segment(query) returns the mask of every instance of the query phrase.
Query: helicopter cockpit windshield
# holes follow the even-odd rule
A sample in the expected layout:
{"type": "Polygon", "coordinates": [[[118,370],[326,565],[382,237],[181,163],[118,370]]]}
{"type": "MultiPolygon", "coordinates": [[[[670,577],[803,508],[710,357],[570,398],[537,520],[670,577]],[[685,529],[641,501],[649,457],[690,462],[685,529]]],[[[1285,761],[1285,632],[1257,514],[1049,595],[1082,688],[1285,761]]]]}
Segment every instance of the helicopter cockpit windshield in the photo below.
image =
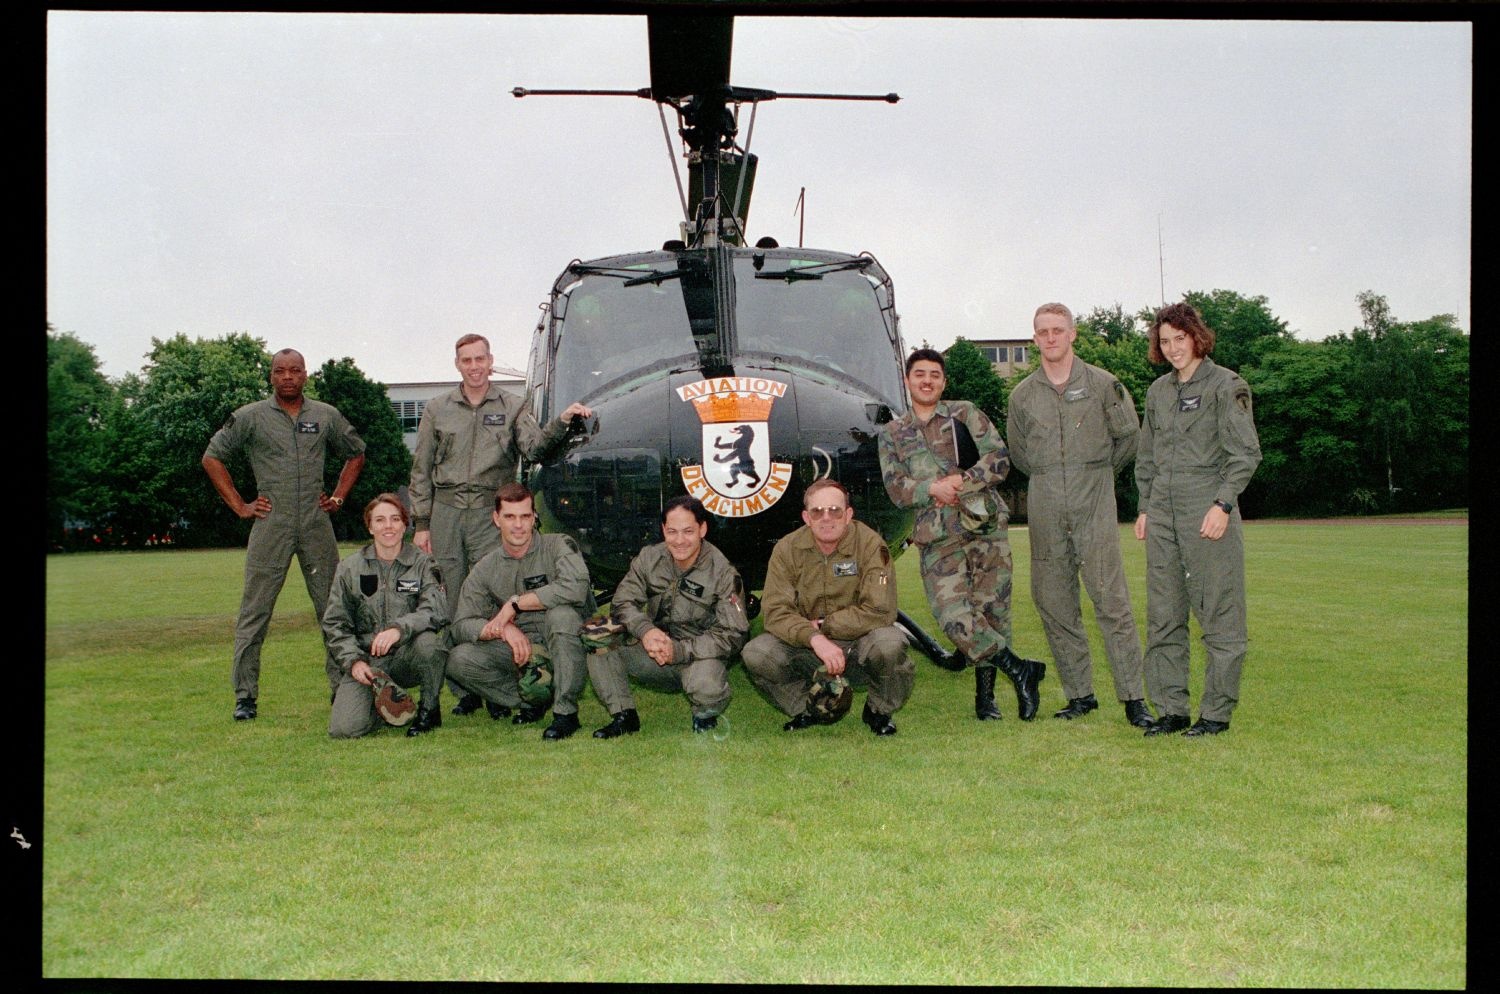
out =
{"type": "Polygon", "coordinates": [[[766,260],[763,270],[754,270],[751,258],[736,258],[736,354],[751,359],[766,359],[776,365],[789,363],[831,375],[832,382],[853,382],[897,409],[901,407],[900,357],[896,356],[895,333],[880,305],[879,285],[863,273],[865,258],[787,264],[786,260],[766,260]]]}
{"type": "MultiPolygon", "coordinates": [[[[900,410],[903,393],[888,294],[881,282],[864,272],[874,260],[847,256],[830,259],[769,259],[736,252],[730,270],[733,274],[734,331],[727,345],[731,363],[774,368],[792,364],[805,374],[834,385],[856,387],[900,410]]],[[[552,392],[557,398],[586,399],[629,388],[670,371],[698,364],[714,336],[714,293],[708,269],[695,264],[683,269],[668,259],[656,265],[638,263],[627,266],[584,264],[573,267],[574,282],[554,302],[552,392]]]]}
{"type": "Polygon", "coordinates": [[[588,398],[625,376],[622,388],[655,372],[693,361],[697,351],[683,298],[682,280],[672,278],[635,282],[638,275],[650,276],[652,271],[643,269],[639,274],[624,270],[609,274],[587,274],[567,292],[555,346],[553,390],[558,397],[588,398]]]}

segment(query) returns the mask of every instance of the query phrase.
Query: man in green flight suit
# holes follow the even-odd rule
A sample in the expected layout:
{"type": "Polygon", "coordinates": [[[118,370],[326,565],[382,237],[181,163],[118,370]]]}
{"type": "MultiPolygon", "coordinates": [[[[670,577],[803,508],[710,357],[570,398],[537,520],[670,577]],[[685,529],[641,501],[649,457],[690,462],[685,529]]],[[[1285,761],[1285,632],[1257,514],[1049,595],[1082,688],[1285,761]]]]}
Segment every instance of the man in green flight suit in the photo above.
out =
{"type": "Polygon", "coordinates": [[[741,655],[752,682],[792,719],[782,726],[787,732],[825,723],[810,705],[809,694],[820,671],[837,680],[847,671],[869,687],[862,719],[875,735],[888,736],[898,731],[890,717],[907,702],[915,681],[904,632],[896,626],[897,594],[889,550],[878,533],[855,519],[846,489],[834,479],[822,478],[810,483],[804,493],[803,527],[780,539],[773,548],[763,592],[764,632],[746,645],[741,655]]]}
{"type": "Polygon", "coordinates": [[[992,698],[997,668],[1015,684],[1020,719],[1033,720],[1039,705],[1038,683],[1045,677],[1045,664],[1017,656],[1011,646],[1011,594],[1012,560],[1006,529],[1008,510],[994,489],[1008,474],[1009,461],[1004,440],[989,419],[971,402],[941,400],[946,383],[944,356],[932,348],[915,349],[906,361],[906,382],[912,403],[910,411],[888,423],[879,437],[879,456],[885,488],[895,506],[917,509],[912,538],[920,550],[921,573],[931,610],[943,631],[975,668],[975,709],[978,720],[999,720],[1002,715],[992,698]]]}
{"type": "MultiPolygon", "coordinates": [[[[339,510],[365,464],[364,443],[346,419],[332,406],[303,396],[307,375],[304,357],[293,349],[284,349],[273,355],[270,377],[272,397],[243,406],[231,413],[209,442],[201,463],[217,493],[241,519],[254,519],[247,546],[243,594],[235,631],[232,680],[236,701],[233,718],[238,721],[256,718],[261,648],[292,557],[295,553],[318,619],[323,617],[339,555],[329,514],[339,510]],[[248,457],[258,490],[255,501],[245,502],[234,484],[224,462],[242,451],[248,457]],[[325,452],[346,459],[331,497],[323,491],[325,452]]],[[[331,703],[342,674],[331,653],[324,653],[331,703]]]]}
{"type": "Polygon", "coordinates": [[[589,681],[611,715],[610,723],[594,732],[594,738],[611,738],[640,730],[640,721],[629,685],[631,679],[656,689],[683,692],[692,707],[692,731],[702,733],[715,728],[732,695],[726,671],[748,634],[742,581],[736,569],[715,546],[705,540],[710,516],[699,499],[684,494],[667,502],[661,514],[663,542],[642,549],[615,590],[611,606],[612,618],[639,642],[588,656],[589,681]]]}
{"type": "Polygon", "coordinates": [[[1007,415],[1011,463],[1028,475],[1028,518],[1032,569],[1031,589],[1068,701],[1053,717],[1071,720],[1098,708],[1092,685],[1093,667],[1080,605],[1079,576],[1093,604],[1111,668],[1116,694],[1131,725],[1148,729],[1154,722],[1144,701],[1141,644],[1131,608],[1121,553],[1114,478],[1134,457],[1140,425],[1131,396],[1115,375],[1079,359],[1072,350],[1077,334],[1072,312],[1062,303],[1045,303],[1034,312],[1033,329],[1040,365],[1010,393],[1007,415]]]}
{"type": "Polygon", "coordinates": [[[569,738],[579,728],[578,706],[587,674],[585,650],[579,634],[583,622],[596,608],[587,568],[576,542],[567,535],[538,533],[533,496],[523,484],[512,482],[501,487],[494,496],[493,526],[500,530],[500,545],[476,564],[466,580],[459,599],[457,617],[451,625],[447,677],[466,693],[478,694],[484,701],[518,709],[511,723],[529,725],[545,715],[546,705],[521,705],[518,670],[531,660],[534,643],[544,644],[552,667],[554,721],[542,732],[545,740],[569,738]]]}
{"type": "MultiPolygon", "coordinates": [[[[408,490],[415,522],[414,545],[435,559],[448,596],[448,617],[455,618],[462,585],[473,565],[499,545],[499,534],[492,520],[494,494],[499,487],[517,480],[518,461],[541,459],[566,437],[568,424],[574,417],[591,418],[592,409],[575,402],[542,429],[533,418],[523,399],[503,391],[490,380],[494,360],[486,337],[467,333],[456,341],[454,363],[462,378],[460,386],[427,402],[420,419],[408,490]]],[[[465,695],[453,706],[454,715],[466,715],[481,706],[477,695],[465,695]]],[[[491,704],[491,717],[505,717],[509,709],[491,704]]]]}

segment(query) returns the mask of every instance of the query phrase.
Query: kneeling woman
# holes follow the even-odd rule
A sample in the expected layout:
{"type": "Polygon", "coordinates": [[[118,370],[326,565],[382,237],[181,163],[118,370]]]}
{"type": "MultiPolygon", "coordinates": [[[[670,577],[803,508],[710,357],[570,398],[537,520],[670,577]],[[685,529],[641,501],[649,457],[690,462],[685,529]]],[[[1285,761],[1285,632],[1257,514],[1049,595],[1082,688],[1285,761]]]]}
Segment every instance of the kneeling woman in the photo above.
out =
{"type": "Polygon", "coordinates": [[[431,557],[404,540],[409,514],[396,495],[383,492],[364,509],[364,521],[374,541],[339,563],[322,623],[327,648],[342,671],[329,722],[329,735],[335,738],[356,738],[378,729],[384,722],[376,711],[373,669],[381,669],[402,688],[421,687],[420,709],[406,730],[409,737],[440,726],[439,696],[447,655],[446,643],[438,633],[447,623],[447,602],[431,557]]]}

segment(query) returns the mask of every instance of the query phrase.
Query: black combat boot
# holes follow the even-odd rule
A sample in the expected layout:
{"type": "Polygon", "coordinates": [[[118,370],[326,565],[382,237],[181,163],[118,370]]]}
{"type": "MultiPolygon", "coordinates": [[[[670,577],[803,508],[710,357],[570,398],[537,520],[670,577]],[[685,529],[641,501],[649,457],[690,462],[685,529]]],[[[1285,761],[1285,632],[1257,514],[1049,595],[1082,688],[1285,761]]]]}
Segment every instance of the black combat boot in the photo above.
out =
{"type": "Polygon", "coordinates": [[[639,731],[641,727],[637,710],[632,708],[623,710],[611,716],[610,722],[592,733],[593,737],[599,739],[607,739],[639,731]]]}
{"type": "Polygon", "coordinates": [[[1003,716],[994,700],[994,688],[997,670],[992,666],[975,667],[975,712],[978,720],[1000,720],[1003,716]]]}
{"type": "Polygon", "coordinates": [[[1019,658],[1008,646],[999,652],[995,658],[999,669],[1014,682],[1018,701],[1018,713],[1022,721],[1033,720],[1040,705],[1038,686],[1045,675],[1046,667],[1043,662],[1019,658]]]}
{"type": "Polygon", "coordinates": [[[1135,699],[1124,702],[1124,707],[1127,720],[1133,726],[1144,729],[1152,728],[1157,723],[1142,699],[1135,699]]]}
{"type": "Polygon", "coordinates": [[[896,734],[897,728],[890,716],[873,710],[867,701],[863,708],[862,719],[876,736],[887,736],[896,734]]]}
{"type": "MultiPolygon", "coordinates": [[[[1098,703],[1095,695],[1090,694],[1083,697],[1069,699],[1066,707],[1056,712],[1053,717],[1068,720],[1081,717],[1094,710],[1098,709],[1098,703]]],[[[1129,716],[1129,708],[1127,703],[1127,716],[1129,716]]]]}
{"type": "Polygon", "coordinates": [[[457,701],[452,708],[450,713],[454,716],[465,716],[475,711],[485,702],[480,695],[472,693],[464,693],[457,701]]]}
{"type": "Polygon", "coordinates": [[[576,713],[568,714],[554,713],[553,720],[547,728],[543,730],[542,737],[546,740],[560,740],[571,736],[580,728],[580,722],[576,713]]]}
{"type": "Polygon", "coordinates": [[[409,737],[414,737],[440,727],[442,723],[440,708],[435,704],[432,708],[424,707],[420,708],[414,720],[407,726],[405,734],[409,737]]]}
{"type": "Polygon", "coordinates": [[[535,723],[545,716],[548,709],[548,705],[521,705],[511,719],[512,724],[518,725],[535,723]]]}
{"type": "Polygon", "coordinates": [[[237,699],[233,715],[235,721],[254,720],[257,716],[257,706],[256,699],[252,697],[237,699]]]}

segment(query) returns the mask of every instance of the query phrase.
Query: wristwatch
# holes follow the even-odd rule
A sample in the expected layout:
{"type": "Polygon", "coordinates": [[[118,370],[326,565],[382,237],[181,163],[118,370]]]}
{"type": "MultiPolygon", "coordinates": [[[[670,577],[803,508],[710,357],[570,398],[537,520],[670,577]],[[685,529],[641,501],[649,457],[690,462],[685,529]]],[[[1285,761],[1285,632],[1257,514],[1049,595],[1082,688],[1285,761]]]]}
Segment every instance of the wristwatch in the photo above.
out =
{"type": "Polygon", "coordinates": [[[1227,514],[1233,513],[1234,505],[1228,502],[1220,500],[1215,500],[1213,503],[1227,514]]]}
{"type": "Polygon", "coordinates": [[[329,499],[335,506],[341,508],[344,503],[344,497],[334,496],[329,499]]]}

